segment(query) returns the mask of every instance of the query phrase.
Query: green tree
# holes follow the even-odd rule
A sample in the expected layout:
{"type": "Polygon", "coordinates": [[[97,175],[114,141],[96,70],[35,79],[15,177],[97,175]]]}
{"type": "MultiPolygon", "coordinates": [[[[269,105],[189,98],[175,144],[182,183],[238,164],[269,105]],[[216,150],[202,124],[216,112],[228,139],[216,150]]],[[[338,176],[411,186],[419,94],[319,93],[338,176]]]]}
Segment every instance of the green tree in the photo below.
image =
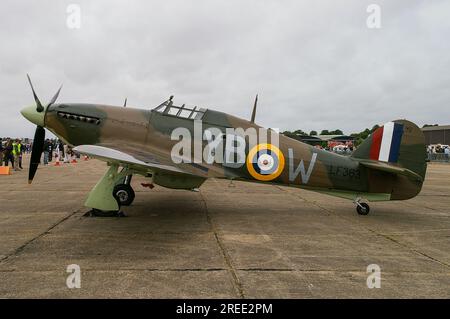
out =
{"type": "Polygon", "coordinates": [[[312,136],[317,136],[318,135],[317,131],[313,130],[311,131],[310,131],[309,135],[312,136]]]}
{"type": "Polygon", "coordinates": [[[297,135],[304,136],[309,135],[303,131],[299,129],[293,132],[293,133],[297,135]]]}
{"type": "Polygon", "coordinates": [[[338,129],[337,130],[331,131],[328,133],[331,135],[344,135],[343,131],[338,129]]]}
{"type": "Polygon", "coordinates": [[[379,128],[381,127],[377,124],[373,126],[370,132],[372,133],[378,129],[379,128]]]}
{"type": "Polygon", "coordinates": [[[357,146],[361,144],[367,137],[377,129],[381,126],[378,125],[374,125],[371,129],[366,128],[366,129],[358,133],[353,133],[349,135],[353,137],[355,138],[354,145],[357,146]]]}

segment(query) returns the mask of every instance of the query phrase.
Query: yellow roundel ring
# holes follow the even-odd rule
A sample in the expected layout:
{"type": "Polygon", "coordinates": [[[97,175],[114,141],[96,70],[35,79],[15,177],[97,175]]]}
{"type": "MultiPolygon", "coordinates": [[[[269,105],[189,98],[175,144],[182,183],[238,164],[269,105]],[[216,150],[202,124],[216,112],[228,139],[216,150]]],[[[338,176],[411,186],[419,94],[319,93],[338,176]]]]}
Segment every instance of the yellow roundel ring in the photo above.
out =
{"type": "Polygon", "coordinates": [[[284,168],[285,164],[285,159],[283,154],[278,147],[271,144],[258,144],[251,149],[248,153],[246,163],[247,169],[251,176],[258,180],[263,181],[270,181],[278,177],[282,172],[284,168]]]}

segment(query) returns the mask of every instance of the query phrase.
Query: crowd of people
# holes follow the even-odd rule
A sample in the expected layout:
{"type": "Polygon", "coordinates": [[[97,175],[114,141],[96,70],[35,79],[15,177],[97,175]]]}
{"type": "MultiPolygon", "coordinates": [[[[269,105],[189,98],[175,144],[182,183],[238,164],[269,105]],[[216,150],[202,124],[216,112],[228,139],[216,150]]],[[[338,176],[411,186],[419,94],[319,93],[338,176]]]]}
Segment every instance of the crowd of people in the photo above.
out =
{"type": "MultiPolygon", "coordinates": [[[[0,138],[0,165],[5,166],[11,166],[13,170],[18,171],[23,169],[22,164],[24,154],[32,153],[31,152],[33,144],[26,139],[15,138],[0,138]]],[[[60,140],[54,139],[45,139],[43,147],[43,156],[42,160],[44,165],[48,165],[54,158],[59,156],[58,160],[69,163],[71,158],[75,155],[71,148],[60,140]]]]}
{"type": "Polygon", "coordinates": [[[12,167],[15,171],[23,169],[22,164],[23,154],[31,152],[31,145],[28,143],[23,143],[22,139],[18,139],[6,138],[7,139],[0,138],[0,164],[8,167],[10,163],[12,167]]]}
{"type": "Polygon", "coordinates": [[[427,147],[427,151],[429,160],[438,161],[444,161],[449,162],[450,158],[450,146],[448,145],[437,144],[435,145],[428,145],[427,147]]]}
{"type": "MultiPolygon", "coordinates": [[[[26,139],[15,138],[0,138],[0,166],[11,166],[14,171],[22,170],[23,155],[31,152],[33,144],[26,139]]],[[[71,148],[60,140],[54,139],[47,139],[44,141],[43,154],[43,164],[48,165],[54,158],[59,156],[59,160],[69,164],[71,157],[78,155],[73,152],[71,148]]],[[[436,145],[427,145],[428,160],[450,162],[450,146],[438,144],[436,145]]],[[[354,146],[351,144],[338,143],[338,144],[329,145],[323,149],[331,151],[340,154],[349,155],[354,151],[354,146]]],[[[314,147],[322,149],[322,148],[319,144],[314,147]]]]}
{"type": "Polygon", "coordinates": [[[314,145],[315,148],[321,149],[332,152],[342,155],[350,155],[354,152],[355,147],[351,141],[344,142],[340,142],[332,141],[330,143],[329,141],[325,147],[319,144],[318,145],[314,145]]]}

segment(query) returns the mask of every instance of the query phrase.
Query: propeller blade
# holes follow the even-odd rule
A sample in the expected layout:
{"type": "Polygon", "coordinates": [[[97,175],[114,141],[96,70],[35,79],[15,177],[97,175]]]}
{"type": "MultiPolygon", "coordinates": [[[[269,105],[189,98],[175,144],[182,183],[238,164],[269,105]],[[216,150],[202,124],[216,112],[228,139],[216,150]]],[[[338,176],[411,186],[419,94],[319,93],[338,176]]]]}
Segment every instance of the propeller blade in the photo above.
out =
{"type": "Polygon", "coordinates": [[[57,99],[62,88],[62,84],[60,87],[49,103],[47,106],[47,107],[55,103],[57,99]]]}
{"type": "Polygon", "coordinates": [[[29,171],[29,176],[28,183],[31,184],[36,173],[38,167],[40,163],[40,161],[44,146],[45,134],[45,130],[42,126],[37,126],[36,129],[33,142],[31,157],[29,171]]]}
{"type": "Polygon", "coordinates": [[[44,111],[44,108],[38,98],[36,94],[33,86],[29,75],[27,73],[27,77],[32,90],[33,94],[36,104],[36,108],[37,112],[41,112],[44,111]]]}
{"type": "Polygon", "coordinates": [[[124,105],[122,106],[126,107],[127,105],[127,98],[125,98],[124,105]]]}

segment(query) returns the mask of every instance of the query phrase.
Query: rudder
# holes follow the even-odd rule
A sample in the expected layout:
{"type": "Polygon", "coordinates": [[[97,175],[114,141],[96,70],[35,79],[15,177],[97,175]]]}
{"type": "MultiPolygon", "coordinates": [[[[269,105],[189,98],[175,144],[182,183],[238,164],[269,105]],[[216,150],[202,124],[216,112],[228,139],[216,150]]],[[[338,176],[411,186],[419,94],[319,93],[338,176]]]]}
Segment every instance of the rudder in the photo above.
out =
{"type": "Polygon", "coordinates": [[[424,134],[416,124],[406,120],[397,120],[387,123],[375,131],[353,152],[352,157],[359,159],[373,160],[387,163],[396,166],[400,166],[408,169],[419,175],[424,179],[426,171],[426,151],[424,134]]]}

